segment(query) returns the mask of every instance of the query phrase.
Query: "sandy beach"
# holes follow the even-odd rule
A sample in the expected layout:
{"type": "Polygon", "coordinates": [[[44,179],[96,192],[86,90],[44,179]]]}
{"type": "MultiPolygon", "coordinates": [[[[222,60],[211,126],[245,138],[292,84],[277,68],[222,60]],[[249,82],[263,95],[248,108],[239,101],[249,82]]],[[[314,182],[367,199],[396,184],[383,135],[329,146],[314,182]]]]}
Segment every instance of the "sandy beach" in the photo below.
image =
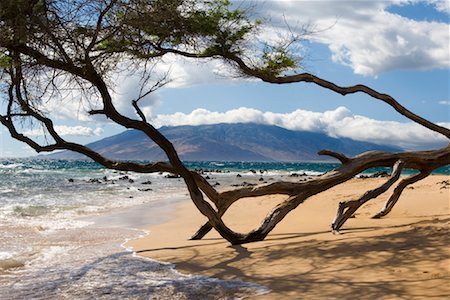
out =
{"type": "MultiPolygon", "coordinates": [[[[149,228],[150,234],[144,238],[128,242],[140,255],[162,261],[174,263],[179,271],[190,274],[203,275],[224,279],[238,279],[259,284],[268,288],[271,292],[253,299],[447,299],[450,294],[450,253],[448,229],[450,218],[449,208],[450,187],[442,181],[450,180],[449,176],[434,175],[407,188],[391,213],[383,219],[373,219],[369,217],[379,210],[388,196],[389,192],[369,202],[358,211],[356,217],[349,220],[338,235],[331,234],[330,225],[339,202],[356,198],[385,180],[381,178],[373,179],[355,179],[311,198],[286,217],[264,241],[236,246],[232,246],[212,231],[201,241],[189,241],[188,237],[194,233],[205,219],[188,199],[175,208],[169,221],[149,228]]],[[[275,204],[283,200],[283,195],[243,199],[236,203],[224,217],[226,223],[235,230],[245,232],[255,227],[275,204]]]]}

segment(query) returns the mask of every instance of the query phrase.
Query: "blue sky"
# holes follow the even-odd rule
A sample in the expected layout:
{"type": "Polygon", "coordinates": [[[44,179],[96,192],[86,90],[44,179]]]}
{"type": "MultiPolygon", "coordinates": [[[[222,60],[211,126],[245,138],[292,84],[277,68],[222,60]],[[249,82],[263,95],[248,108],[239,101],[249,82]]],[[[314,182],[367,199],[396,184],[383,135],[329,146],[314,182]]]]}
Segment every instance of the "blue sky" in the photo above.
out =
{"type": "MultiPolygon", "coordinates": [[[[317,31],[302,44],[301,53],[306,56],[305,70],[316,75],[341,85],[365,84],[381,92],[388,93],[412,111],[434,122],[450,128],[450,44],[449,31],[450,5],[448,1],[298,1],[281,0],[277,1],[254,1],[254,14],[266,19],[266,27],[260,32],[261,38],[275,40],[284,35],[287,23],[294,31],[307,22],[317,31]]],[[[446,145],[449,141],[417,125],[404,118],[387,105],[362,94],[351,95],[343,97],[314,85],[305,83],[276,86],[253,80],[246,80],[228,76],[231,72],[226,65],[218,61],[194,62],[168,57],[155,69],[161,72],[169,71],[173,81],[144,100],[142,104],[147,117],[157,126],[227,122],[254,122],[278,125],[289,129],[322,132],[334,137],[348,137],[360,140],[400,146],[406,149],[426,149],[446,145]]],[[[86,143],[121,132],[125,129],[99,118],[91,119],[85,113],[85,108],[71,101],[47,106],[47,110],[54,116],[60,132],[69,140],[86,143]]],[[[115,83],[115,101],[121,112],[133,116],[133,112],[129,102],[135,93],[139,82],[135,77],[118,74],[115,83]]],[[[35,153],[26,146],[11,139],[5,129],[0,130],[0,157],[30,156],[35,153]]],[[[29,129],[28,133],[38,136],[38,131],[29,129]]]]}

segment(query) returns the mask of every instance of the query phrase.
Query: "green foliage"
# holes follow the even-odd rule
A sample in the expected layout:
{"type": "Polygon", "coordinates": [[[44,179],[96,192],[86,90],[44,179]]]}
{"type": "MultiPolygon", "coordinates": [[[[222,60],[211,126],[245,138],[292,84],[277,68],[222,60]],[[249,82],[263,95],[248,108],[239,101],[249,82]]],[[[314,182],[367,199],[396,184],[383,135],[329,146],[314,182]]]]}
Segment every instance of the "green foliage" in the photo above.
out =
{"type": "Polygon", "coordinates": [[[258,70],[267,76],[277,76],[288,70],[298,68],[298,62],[296,58],[288,51],[287,47],[283,46],[272,47],[266,46],[263,52],[262,59],[263,66],[258,70]]]}
{"type": "MultiPolygon", "coordinates": [[[[44,1],[0,0],[0,47],[7,45],[26,45],[61,61],[69,61],[82,66],[87,58],[102,70],[114,69],[113,65],[121,60],[124,54],[129,58],[140,60],[149,60],[172,52],[192,57],[217,57],[227,59],[240,59],[249,63],[249,67],[266,76],[277,76],[289,70],[297,67],[297,61],[290,53],[287,47],[260,47],[255,37],[263,21],[251,19],[246,9],[232,7],[230,0],[119,0],[106,10],[107,4],[102,0],[44,1]],[[97,19],[102,11],[106,12],[101,19],[97,19]],[[258,47],[249,51],[249,45],[258,47]],[[102,26],[98,27],[99,20],[102,26]]],[[[0,51],[0,68],[8,68],[11,60],[0,51]]]]}
{"type": "MultiPolygon", "coordinates": [[[[252,20],[244,9],[234,9],[229,0],[214,0],[206,1],[184,0],[135,0],[117,15],[118,20],[123,24],[123,29],[114,38],[99,44],[99,49],[126,52],[136,58],[152,58],[159,55],[165,49],[174,49],[181,50],[200,57],[208,57],[221,56],[226,58],[232,56],[242,56],[248,44],[252,43],[258,29],[262,25],[262,20],[252,20]]],[[[265,46],[260,56],[257,71],[266,76],[277,76],[289,70],[297,68],[298,63],[294,56],[289,52],[288,46],[277,46],[273,47],[265,46]]]]}
{"type": "Polygon", "coordinates": [[[0,53],[0,69],[6,69],[10,67],[11,67],[12,59],[10,56],[3,53],[0,53]]]}
{"type": "Polygon", "coordinates": [[[107,50],[124,50],[124,40],[128,41],[128,51],[139,57],[143,57],[147,54],[154,53],[155,48],[180,48],[193,50],[199,55],[222,54],[228,52],[239,52],[239,43],[244,40],[260,23],[251,22],[243,10],[231,9],[230,1],[222,0],[204,1],[182,0],[133,0],[115,15],[117,22],[123,24],[119,34],[114,36],[112,40],[98,45],[98,49],[107,50]]]}

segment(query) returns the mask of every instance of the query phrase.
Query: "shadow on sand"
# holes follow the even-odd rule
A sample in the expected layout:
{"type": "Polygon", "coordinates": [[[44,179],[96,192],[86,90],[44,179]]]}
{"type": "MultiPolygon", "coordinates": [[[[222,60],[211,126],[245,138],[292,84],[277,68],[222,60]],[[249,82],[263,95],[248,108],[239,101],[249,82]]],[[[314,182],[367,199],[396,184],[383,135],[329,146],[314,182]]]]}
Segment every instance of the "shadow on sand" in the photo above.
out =
{"type": "MultiPolygon", "coordinates": [[[[303,294],[305,299],[430,299],[428,291],[433,290],[434,299],[445,299],[449,293],[449,271],[444,262],[450,258],[449,248],[448,223],[450,219],[436,219],[382,228],[378,227],[370,227],[352,228],[336,239],[324,240],[316,237],[326,232],[272,234],[266,241],[247,245],[226,247],[226,243],[210,239],[203,244],[183,247],[183,251],[188,251],[188,257],[178,258],[167,253],[163,255],[180,268],[193,273],[198,272],[223,279],[239,279],[260,284],[279,292],[280,297],[289,298],[290,291],[303,294]],[[224,243],[225,253],[217,253],[212,244],[224,243]],[[377,231],[374,236],[368,237],[363,234],[372,231],[377,231]]],[[[140,251],[151,257],[162,249],[149,249],[140,251]]]]}

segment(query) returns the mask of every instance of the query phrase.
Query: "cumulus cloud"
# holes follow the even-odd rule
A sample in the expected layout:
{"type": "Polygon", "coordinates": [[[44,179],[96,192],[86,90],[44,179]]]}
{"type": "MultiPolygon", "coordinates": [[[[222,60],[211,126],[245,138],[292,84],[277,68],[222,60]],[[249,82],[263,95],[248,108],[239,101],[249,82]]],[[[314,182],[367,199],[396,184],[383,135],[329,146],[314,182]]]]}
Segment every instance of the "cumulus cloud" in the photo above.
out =
{"type": "MultiPolygon", "coordinates": [[[[429,21],[417,21],[389,12],[389,6],[394,5],[410,5],[412,1],[395,0],[387,1],[303,1],[287,0],[270,2],[271,13],[281,26],[286,26],[279,20],[286,19],[288,23],[293,24],[300,22],[312,23],[319,29],[325,29],[310,37],[312,41],[328,45],[331,52],[333,61],[350,66],[356,74],[375,76],[381,73],[398,69],[421,69],[448,68],[450,63],[448,23],[429,21]]],[[[442,3],[448,1],[431,1],[437,10],[447,11],[449,6],[442,3]]]]}
{"type": "MultiPolygon", "coordinates": [[[[73,136],[86,137],[99,136],[103,133],[103,129],[98,127],[94,129],[92,128],[80,126],[74,126],[58,125],[54,127],[56,128],[55,129],[58,134],[62,136],[73,136]]],[[[30,136],[42,136],[45,134],[44,133],[43,129],[33,129],[25,132],[24,134],[30,136]]]]}
{"type": "MultiPolygon", "coordinates": [[[[164,82],[164,88],[178,88],[211,82],[221,82],[237,80],[230,67],[220,60],[200,60],[178,57],[176,55],[168,54],[152,65],[132,65],[130,61],[125,61],[118,66],[116,72],[111,74],[107,81],[115,108],[122,114],[133,119],[138,116],[131,102],[141,96],[145,94],[139,101],[139,107],[147,117],[153,115],[155,108],[161,103],[162,99],[158,89],[148,94],[146,92],[155,87],[156,82],[164,82]]],[[[92,89],[86,89],[89,94],[83,92],[79,86],[62,76],[53,81],[58,88],[58,93],[48,93],[48,98],[44,97],[38,108],[46,113],[57,119],[70,120],[102,122],[108,121],[104,116],[98,115],[91,116],[87,113],[91,110],[102,109],[102,103],[98,94],[92,89]]]]}
{"type": "MultiPolygon", "coordinates": [[[[406,149],[424,149],[444,146],[449,142],[446,138],[412,122],[406,123],[376,120],[354,114],[345,107],[339,107],[334,110],[322,112],[314,112],[299,109],[289,113],[264,112],[251,108],[242,107],[224,112],[214,112],[204,109],[197,109],[188,114],[178,112],[170,115],[158,115],[152,121],[158,127],[164,126],[195,125],[225,123],[252,123],[274,125],[293,130],[301,131],[320,132],[333,137],[345,138],[382,144],[393,145],[406,149]]],[[[439,123],[445,127],[450,128],[450,123],[439,123]]]]}
{"type": "Polygon", "coordinates": [[[445,0],[429,0],[430,4],[434,5],[437,10],[439,11],[447,14],[450,15],[450,2],[445,0]]]}

